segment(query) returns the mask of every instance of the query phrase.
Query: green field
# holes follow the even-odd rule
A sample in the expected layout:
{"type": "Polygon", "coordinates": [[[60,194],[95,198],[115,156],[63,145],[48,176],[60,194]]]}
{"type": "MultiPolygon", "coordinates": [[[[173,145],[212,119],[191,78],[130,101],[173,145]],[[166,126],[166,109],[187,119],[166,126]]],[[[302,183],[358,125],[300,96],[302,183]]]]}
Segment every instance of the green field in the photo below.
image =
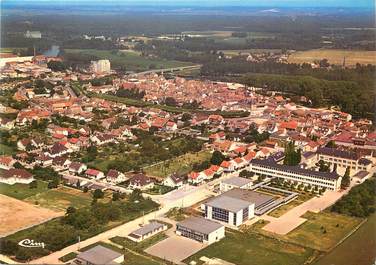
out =
{"type": "Polygon", "coordinates": [[[371,264],[375,261],[376,257],[376,237],[375,239],[376,231],[376,214],[372,214],[368,219],[358,230],[332,251],[325,256],[318,260],[314,265],[341,265],[345,264],[354,265],[367,265],[371,264]]]}
{"type": "Polygon", "coordinates": [[[82,191],[62,186],[56,189],[51,189],[46,191],[27,198],[24,200],[31,203],[35,203],[37,202],[40,206],[54,210],[65,211],[67,207],[72,206],[76,208],[80,208],[85,207],[90,205],[92,198],[90,193],[83,193],[82,191]]]}
{"type": "Polygon", "coordinates": [[[4,183],[0,183],[0,193],[7,196],[22,200],[36,195],[47,191],[47,182],[37,180],[38,184],[36,189],[30,189],[28,184],[20,184],[18,183],[13,185],[9,185],[4,183]]]}
{"type": "Polygon", "coordinates": [[[121,264],[126,265],[158,265],[163,264],[145,256],[140,254],[137,254],[133,252],[129,251],[125,251],[124,256],[124,262],[121,264]]]}
{"type": "Polygon", "coordinates": [[[322,251],[328,251],[351,232],[355,227],[361,223],[362,219],[347,216],[328,212],[322,212],[317,214],[309,212],[301,217],[309,219],[307,221],[293,231],[282,237],[284,240],[322,251]]]}
{"type": "Polygon", "coordinates": [[[305,263],[315,252],[314,250],[289,243],[284,242],[258,234],[252,233],[243,233],[230,230],[232,231],[226,231],[226,237],[202,250],[185,260],[187,264],[193,260],[201,264],[200,257],[205,256],[211,258],[215,257],[240,265],[258,264],[267,265],[300,265],[305,263]]]}
{"type": "Polygon", "coordinates": [[[65,52],[75,54],[79,53],[88,55],[92,55],[96,56],[101,59],[106,59],[110,60],[112,68],[120,67],[124,67],[128,71],[143,71],[153,69],[157,69],[172,68],[176,67],[194,65],[191,63],[183,62],[171,60],[167,60],[156,58],[151,58],[140,56],[137,52],[129,51],[121,51],[114,53],[109,50],[80,49],[66,49],[65,52]]]}
{"type": "Polygon", "coordinates": [[[11,155],[15,153],[15,149],[7,145],[1,144],[0,145],[0,154],[3,155],[11,155]]]}
{"type": "Polygon", "coordinates": [[[148,167],[143,168],[144,172],[149,175],[163,178],[168,176],[175,172],[179,174],[184,174],[189,173],[192,169],[193,164],[197,163],[201,163],[210,159],[211,155],[210,151],[202,151],[197,153],[188,153],[183,155],[161,163],[148,167]]]}

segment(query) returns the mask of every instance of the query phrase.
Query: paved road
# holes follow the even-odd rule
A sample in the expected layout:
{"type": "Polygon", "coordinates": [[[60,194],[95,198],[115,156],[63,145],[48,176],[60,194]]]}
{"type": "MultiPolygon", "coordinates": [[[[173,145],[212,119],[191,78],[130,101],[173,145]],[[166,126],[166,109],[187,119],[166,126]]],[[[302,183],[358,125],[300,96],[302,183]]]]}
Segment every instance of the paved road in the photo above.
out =
{"type": "Polygon", "coordinates": [[[76,251],[80,248],[90,245],[99,241],[104,241],[116,236],[125,236],[134,230],[140,226],[138,225],[145,223],[150,220],[161,217],[166,213],[172,208],[181,206],[183,201],[184,207],[190,206],[211,196],[213,194],[204,188],[206,184],[199,187],[194,187],[197,189],[190,189],[187,193],[183,192],[182,195],[177,195],[173,193],[167,195],[165,201],[160,197],[155,200],[162,202],[162,208],[146,215],[112,229],[90,238],[81,242],[74,244],[54,253],[32,261],[29,263],[36,264],[59,264],[63,263],[57,259],[71,252],[76,251]],[[181,198],[181,200],[177,199],[172,199],[173,196],[178,196],[175,198],[181,198]]]}

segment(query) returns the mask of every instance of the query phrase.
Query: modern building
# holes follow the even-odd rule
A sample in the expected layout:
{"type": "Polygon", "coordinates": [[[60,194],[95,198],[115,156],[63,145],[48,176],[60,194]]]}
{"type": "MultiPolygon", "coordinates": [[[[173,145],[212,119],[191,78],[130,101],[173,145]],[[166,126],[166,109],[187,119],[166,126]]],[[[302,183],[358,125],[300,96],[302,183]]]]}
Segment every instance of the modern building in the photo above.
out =
{"type": "Polygon", "coordinates": [[[252,180],[246,178],[238,177],[232,177],[221,181],[220,186],[220,190],[221,192],[225,192],[234,188],[249,189],[252,185],[253,184],[252,180]]]}
{"type": "Polygon", "coordinates": [[[204,203],[201,207],[205,212],[205,218],[219,221],[231,226],[238,226],[242,224],[248,220],[254,217],[254,208],[255,204],[241,199],[227,196],[225,194],[216,197],[204,203]]]}
{"type": "Polygon", "coordinates": [[[181,222],[177,223],[176,228],[176,234],[182,236],[207,244],[211,244],[220,240],[225,237],[225,227],[221,224],[217,222],[206,219],[199,217],[191,217],[186,219],[181,222]]]}
{"type": "Polygon", "coordinates": [[[165,224],[154,221],[147,224],[134,231],[127,236],[130,240],[137,242],[140,242],[154,235],[167,229],[167,225],[165,224]]]}
{"type": "Polygon", "coordinates": [[[352,172],[364,170],[365,171],[369,171],[372,166],[372,162],[369,160],[360,156],[358,153],[351,151],[346,151],[335,148],[322,147],[317,150],[318,159],[326,162],[332,164],[336,164],[340,168],[346,169],[349,166],[352,172]]]}
{"type": "Polygon", "coordinates": [[[98,245],[90,249],[79,254],[74,261],[73,264],[82,265],[92,265],[113,264],[120,264],[125,261],[124,260],[124,255],[107,248],[100,245],[98,245]]]}
{"type": "Polygon", "coordinates": [[[276,164],[274,160],[266,159],[262,160],[258,159],[253,159],[250,164],[248,168],[250,171],[260,176],[275,177],[290,181],[296,181],[305,185],[319,186],[319,188],[323,188],[336,191],[340,188],[342,177],[335,172],[323,172],[305,169],[298,166],[291,166],[276,164]]]}
{"type": "Polygon", "coordinates": [[[92,72],[97,73],[109,73],[111,70],[110,61],[108,60],[100,60],[96,61],[91,61],[91,63],[90,68],[92,72]]]}

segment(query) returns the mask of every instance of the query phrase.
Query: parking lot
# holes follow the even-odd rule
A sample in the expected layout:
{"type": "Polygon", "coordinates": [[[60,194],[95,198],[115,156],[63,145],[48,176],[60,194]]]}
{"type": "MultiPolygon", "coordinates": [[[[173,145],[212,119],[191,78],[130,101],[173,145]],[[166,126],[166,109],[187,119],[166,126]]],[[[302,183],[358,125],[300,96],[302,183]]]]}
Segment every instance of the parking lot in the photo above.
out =
{"type": "Polygon", "coordinates": [[[154,256],[160,257],[160,258],[171,261],[179,264],[183,260],[188,257],[194,254],[200,250],[206,247],[206,245],[196,241],[177,235],[174,235],[146,249],[145,252],[154,256]]]}

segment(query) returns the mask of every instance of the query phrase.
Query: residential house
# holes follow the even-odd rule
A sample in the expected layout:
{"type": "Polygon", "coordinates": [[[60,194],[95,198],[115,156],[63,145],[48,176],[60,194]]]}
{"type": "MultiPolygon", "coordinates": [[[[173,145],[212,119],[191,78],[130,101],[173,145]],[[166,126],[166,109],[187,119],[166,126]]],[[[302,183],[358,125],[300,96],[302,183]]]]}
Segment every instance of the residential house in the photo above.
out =
{"type": "Polygon", "coordinates": [[[136,189],[145,190],[150,189],[154,187],[154,180],[149,177],[141,173],[137,174],[136,174],[129,179],[129,186],[127,186],[131,189],[136,189]]]}

